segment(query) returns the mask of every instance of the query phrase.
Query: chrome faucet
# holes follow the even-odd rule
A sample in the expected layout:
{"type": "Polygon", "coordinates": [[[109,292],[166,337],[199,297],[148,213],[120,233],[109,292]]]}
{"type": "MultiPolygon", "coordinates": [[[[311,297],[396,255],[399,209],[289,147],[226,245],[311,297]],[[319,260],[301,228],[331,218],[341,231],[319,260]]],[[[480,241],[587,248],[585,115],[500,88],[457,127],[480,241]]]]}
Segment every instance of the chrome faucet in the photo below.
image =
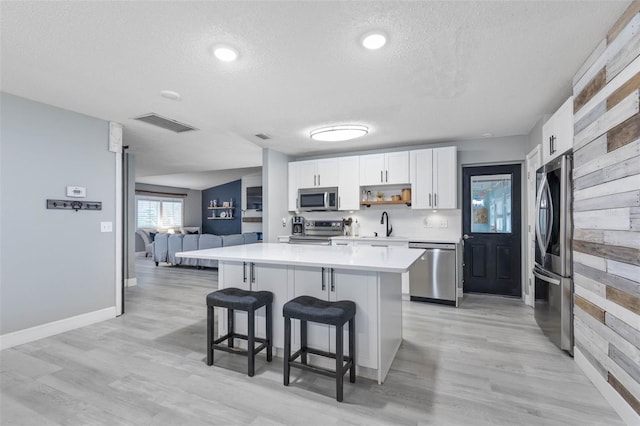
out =
{"type": "Polygon", "coordinates": [[[391,234],[393,230],[392,227],[389,226],[389,217],[387,212],[385,211],[384,211],[381,216],[381,220],[380,223],[383,224],[385,223],[385,215],[386,217],[386,237],[389,237],[391,234]]]}

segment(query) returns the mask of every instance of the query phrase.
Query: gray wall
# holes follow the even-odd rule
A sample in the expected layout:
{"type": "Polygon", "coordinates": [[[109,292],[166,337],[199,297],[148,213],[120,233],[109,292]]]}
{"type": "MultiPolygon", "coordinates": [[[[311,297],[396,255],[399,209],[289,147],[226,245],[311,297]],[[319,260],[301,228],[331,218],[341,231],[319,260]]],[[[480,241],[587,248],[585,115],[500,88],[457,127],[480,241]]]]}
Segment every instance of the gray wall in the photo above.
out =
{"type": "Polygon", "coordinates": [[[542,140],[542,128],[544,124],[550,117],[550,115],[546,114],[539,119],[531,130],[529,134],[529,138],[528,143],[526,149],[526,153],[525,155],[530,153],[536,146],[541,144],[542,140]]]}
{"type": "Polygon", "coordinates": [[[289,235],[291,231],[288,208],[288,162],[291,160],[289,156],[274,150],[265,148],[263,151],[263,175],[262,179],[263,185],[263,241],[269,243],[276,243],[278,235],[289,235]],[[285,217],[285,227],[282,226],[282,221],[285,217]]]}
{"type": "Polygon", "coordinates": [[[115,154],[108,151],[108,122],[0,92],[0,117],[2,125],[0,131],[0,185],[2,196],[2,214],[0,220],[0,335],[115,306],[115,233],[100,233],[100,221],[115,221],[115,154]],[[102,211],[85,211],[49,210],[45,208],[47,198],[65,199],[67,185],[87,187],[87,201],[102,201],[102,211]]]}
{"type": "Polygon", "coordinates": [[[201,210],[202,206],[202,191],[176,187],[136,183],[135,186],[136,190],[142,190],[159,192],[178,193],[185,193],[188,195],[184,200],[184,226],[197,226],[201,227],[203,219],[201,210]]]}

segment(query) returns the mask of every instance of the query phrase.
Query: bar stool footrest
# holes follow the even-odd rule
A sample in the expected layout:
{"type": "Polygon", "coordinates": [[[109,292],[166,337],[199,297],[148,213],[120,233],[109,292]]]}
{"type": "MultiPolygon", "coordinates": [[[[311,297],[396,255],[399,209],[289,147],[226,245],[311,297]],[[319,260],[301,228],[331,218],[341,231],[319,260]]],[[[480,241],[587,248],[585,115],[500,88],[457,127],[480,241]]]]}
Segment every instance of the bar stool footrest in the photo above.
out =
{"type": "MultiPolygon", "coordinates": [[[[212,347],[216,350],[220,350],[225,352],[246,355],[248,354],[248,350],[240,348],[226,346],[219,344],[231,338],[235,339],[248,340],[248,336],[246,335],[235,333],[227,333],[226,335],[222,336],[214,341],[212,347]]],[[[265,338],[254,337],[254,341],[262,344],[254,348],[254,354],[258,353],[267,347],[268,340],[265,338]]]]}
{"type": "Polygon", "coordinates": [[[336,359],[336,355],[337,354],[313,348],[305,347],[300,349],[290,356],[289,361],[289,366],[304,370],[311,371],[327,376],[335,378],[337,374],[343,375],[350,369],[353,364],[353,360],[346,355],[343,355],[343,362],[347,362],[342,367],[342,371],[340,372],[322,367],[321,367],[294,361],[304,353],[317,355],[332,359],[336,359]]]}

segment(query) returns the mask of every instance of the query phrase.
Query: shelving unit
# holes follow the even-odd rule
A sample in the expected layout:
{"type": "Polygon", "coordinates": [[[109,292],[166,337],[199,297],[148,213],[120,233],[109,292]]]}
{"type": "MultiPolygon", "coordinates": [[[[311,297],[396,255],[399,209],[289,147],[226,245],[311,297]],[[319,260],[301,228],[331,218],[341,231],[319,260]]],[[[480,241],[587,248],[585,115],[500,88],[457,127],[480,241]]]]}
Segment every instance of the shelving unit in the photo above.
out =
{"type": "Polygon", "coordinates": [[[388,200],[384,201],[385,200],[381,201],[361,201],[360,204],[362,206],[370,207],[373,205],[399,205],[404,204],[408,206],[411,206],[411,200],[404,200],[392,201],[388,200]]]}
{"type": "Polygon", "coordinates": [[[225,206],[220,206],[212,207],[210,206],[206,208],[209,210],[220,210],[229,211],[229,213],[231,217],[217,217],[215,216],[211,217],[207,217],[208,220],[232,220],[237,218],[231,214],[231,210],[235,209],[235,206],[231,206],[223,207],[225,206]]]}

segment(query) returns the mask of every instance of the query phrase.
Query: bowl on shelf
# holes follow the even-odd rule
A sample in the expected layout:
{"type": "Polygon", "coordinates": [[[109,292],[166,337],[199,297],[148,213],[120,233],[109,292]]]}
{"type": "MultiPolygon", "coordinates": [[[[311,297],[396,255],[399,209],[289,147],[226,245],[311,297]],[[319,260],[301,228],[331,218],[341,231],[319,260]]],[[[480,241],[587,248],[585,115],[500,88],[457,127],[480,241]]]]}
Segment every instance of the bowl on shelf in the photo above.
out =
{"type": "Polygon", "coordinates": [[[391,197],[391,201],[399,201],[401,200],[401,196],[399,195],[392,195],[391,197]]]}

